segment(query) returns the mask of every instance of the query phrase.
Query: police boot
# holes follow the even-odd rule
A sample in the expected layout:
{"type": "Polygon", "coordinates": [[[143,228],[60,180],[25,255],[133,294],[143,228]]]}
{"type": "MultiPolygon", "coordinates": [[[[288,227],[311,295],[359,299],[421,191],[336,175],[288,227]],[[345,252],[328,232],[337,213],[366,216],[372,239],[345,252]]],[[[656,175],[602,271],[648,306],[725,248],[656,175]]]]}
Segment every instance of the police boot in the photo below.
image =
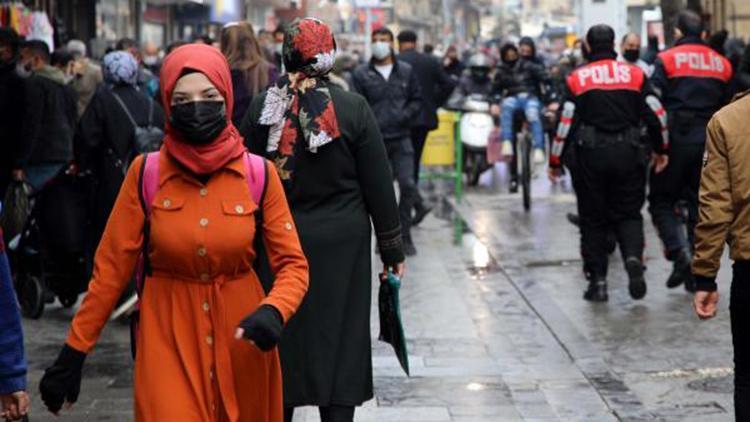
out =
{"type": "Polygon", "coordinates": [[[608,302],[607,284],[606,280],[602,279],[598,279],[590,282],[588,287],[584,294],[583,298],[588,301],[593,302],[608,302]]]}
{"type": "MultiPolygon", "coordinates": [[[[667,281],[666,286],[671,289],[677,287],[686,282],[692,284],[689,279],[692,279],[691,270],[691,260],[689,255],[685,251],[681,251],[673,263],[673,269],[667,281]]],[[[686,286],[687,289],[690,286],[686,286]]]]}
{"type": "Polygon", "coordinates": [[[626,259],[625,266],[629,281],[629,292],[632,298],[636,300],[642,299],[646,294],[647,290],[647,286],[644,275],[644,268],[640,259],[636,257],[630,257],[626,259]]]}

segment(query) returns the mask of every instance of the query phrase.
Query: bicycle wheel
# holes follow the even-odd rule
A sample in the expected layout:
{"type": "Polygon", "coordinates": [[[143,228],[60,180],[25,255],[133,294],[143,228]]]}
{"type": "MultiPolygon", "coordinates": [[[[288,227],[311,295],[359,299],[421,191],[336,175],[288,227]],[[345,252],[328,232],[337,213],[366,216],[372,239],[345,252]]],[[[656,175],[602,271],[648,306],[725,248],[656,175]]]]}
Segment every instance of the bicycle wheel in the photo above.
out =
{"type": "Polygon", "coordinates": [[[522,182],[523,204],[525,211],[529,211],[531,207],[531,175],[532,171],[531,162],[531,141],[529,132],[524,130],[521,145],[522,143],[522,175],[521,173],[522,182]]]}
{"type": "Polygon", "coordinates": [[[32,275],[19,275],[16,284],[17,293],[19,302],[23,316],[32,319],[39,319],[43,313],[45,304],[44,299],[44,286],[40,278],[32,275]]]}

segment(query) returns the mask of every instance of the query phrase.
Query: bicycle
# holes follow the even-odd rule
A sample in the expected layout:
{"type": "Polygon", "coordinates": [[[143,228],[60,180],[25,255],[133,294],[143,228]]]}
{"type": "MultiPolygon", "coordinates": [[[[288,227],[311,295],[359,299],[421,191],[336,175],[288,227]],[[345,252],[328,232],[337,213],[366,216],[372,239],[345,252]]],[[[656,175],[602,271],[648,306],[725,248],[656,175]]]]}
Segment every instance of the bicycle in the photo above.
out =
{"type": "Polygon", "coordinates": [[[533,168],[531,159],[533,139],[528,123],[525,118],[523,111],[519,111],[514,116],[513,122],[515,138],[514,153],[510,164],[511,178],[511,192],[516,193],[519,176],[522,193],[524,211],[530,211],[531,207],[531,183],[533,168]]]}

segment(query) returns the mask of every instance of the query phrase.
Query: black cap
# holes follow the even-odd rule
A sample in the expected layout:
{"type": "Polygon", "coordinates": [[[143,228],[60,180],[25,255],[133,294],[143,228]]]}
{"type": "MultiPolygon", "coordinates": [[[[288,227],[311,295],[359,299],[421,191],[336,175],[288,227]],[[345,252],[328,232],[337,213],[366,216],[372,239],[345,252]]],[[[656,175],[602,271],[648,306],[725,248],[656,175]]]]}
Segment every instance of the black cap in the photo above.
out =
{"type": "Polygon", "coordinates": [[[684,10],[678,14],[676,27],[686,36],[701,36],[704,30],[703,20],[699,14],[691,10],[684,10]]]}
{"type": "Polygon", "coordinates": [[[591,26],[586,35],[586,39],[592,54],[600,52],[612,51],[614,49],[615,33],[612,27],[605,24],[591,26]]]}

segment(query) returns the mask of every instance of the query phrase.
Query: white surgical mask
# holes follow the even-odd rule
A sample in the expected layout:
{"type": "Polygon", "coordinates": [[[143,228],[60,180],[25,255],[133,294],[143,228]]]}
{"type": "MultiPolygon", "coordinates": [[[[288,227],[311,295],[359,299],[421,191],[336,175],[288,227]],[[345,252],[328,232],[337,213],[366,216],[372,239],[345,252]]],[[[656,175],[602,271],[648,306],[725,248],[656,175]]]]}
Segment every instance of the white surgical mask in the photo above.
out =
{"type": "Polygon", "coordinates": [[[389,42],[379,41],[372,44],[372,54],[375,59],[379,60],[383,60],[391,54],[391,47],[389,42]]]}
{"type": "Polygon", "coordinates": [[[27,66],[20,62],[19,62],[16,67],[16,73],[22,78],[27,78],[31,76],[32,72],[27,66]]]}
{"type": "Polygon", "coordinates": [[[147,55],[143,57],[143,63],[147,66],[153,66],[157,64],[159,60],[158,56],[154,55],[147,55]]]}

